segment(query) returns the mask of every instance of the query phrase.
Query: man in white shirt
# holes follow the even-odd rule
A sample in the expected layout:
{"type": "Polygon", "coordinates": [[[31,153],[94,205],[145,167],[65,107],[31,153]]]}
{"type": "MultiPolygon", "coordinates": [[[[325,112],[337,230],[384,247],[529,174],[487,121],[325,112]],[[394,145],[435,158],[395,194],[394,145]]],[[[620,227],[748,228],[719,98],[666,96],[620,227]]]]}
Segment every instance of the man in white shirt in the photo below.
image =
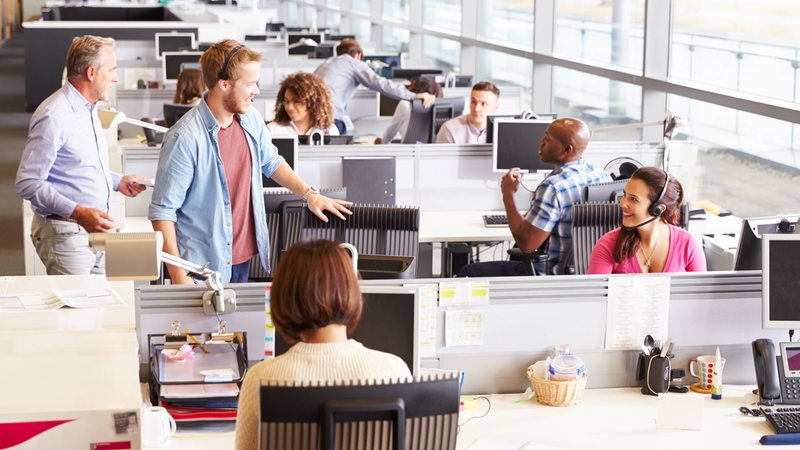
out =
{"type": "Polygon", "coordinates": [[[487,117],[495,112],[498,108],[500,91],[495,84],[489,81],[481,81],[472,87],[470,99],[470,113],[454,118],[444,123],[437,134],[436,143],[475,144],[486,144],[486,137],[487,117]]]}

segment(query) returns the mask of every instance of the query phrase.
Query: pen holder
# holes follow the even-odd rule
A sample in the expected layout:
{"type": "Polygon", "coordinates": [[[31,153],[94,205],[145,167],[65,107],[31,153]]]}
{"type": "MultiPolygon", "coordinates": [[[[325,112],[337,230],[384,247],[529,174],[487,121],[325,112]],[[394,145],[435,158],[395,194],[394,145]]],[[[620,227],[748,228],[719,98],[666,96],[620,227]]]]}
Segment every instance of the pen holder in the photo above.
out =
{"type": "Polygon", "coordinates": [[[669,356],[665,357],[661,357],[656,355],[644,355],[642,352],[639,359],[639,374],[642,374],[643,384],[641,392],[647,395],[655,395],[666,392],[670,389],[671,371],[671,366],[669,356]]]}

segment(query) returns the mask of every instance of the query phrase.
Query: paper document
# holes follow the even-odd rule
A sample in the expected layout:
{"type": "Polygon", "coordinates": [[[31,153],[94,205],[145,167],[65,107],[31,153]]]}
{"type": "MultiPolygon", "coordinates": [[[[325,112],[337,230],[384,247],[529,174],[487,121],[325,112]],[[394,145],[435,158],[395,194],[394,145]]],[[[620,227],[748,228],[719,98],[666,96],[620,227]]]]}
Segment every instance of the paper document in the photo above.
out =
{"type": "Polygon", "coordinates": [[[100,289],[90,290],[84,291],[80,290],[62,291],[53,291],[57,298],[66,306],[76,308],[104,307],[111,306],[123,306],[125,304],[113,290],[102,288],[100,289]]]}
{"type": "Polygon", "coordinates": [[[670,276],[649,276],[645,277],[624,275],[609,277],[608,298],[606,321],[606,349],[640,349],[643,337],[649,334],[663,341],[667,338],[667,334],[670,287],[670,276]]]}
{"type": "Polygon", "coordinates": [[[234,397],[239,395],[239,386],[235,383],[203,383],[201,384],[174,384],[176,385],[165,384],[161,386],[160,396],[169,399],[174,399],[225,397],[234,397]]]}

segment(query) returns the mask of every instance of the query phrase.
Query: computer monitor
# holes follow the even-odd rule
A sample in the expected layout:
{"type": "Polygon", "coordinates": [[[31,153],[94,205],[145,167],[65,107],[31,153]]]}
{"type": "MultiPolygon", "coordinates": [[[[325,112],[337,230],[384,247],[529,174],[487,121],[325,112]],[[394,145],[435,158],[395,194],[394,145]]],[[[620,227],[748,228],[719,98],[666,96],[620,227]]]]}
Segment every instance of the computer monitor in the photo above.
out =
{"type": "Polygon", "coordinates": [[[164,52],[162,56],[162,78],[165,84],[175,84],[181,71],[185,68],[200,68],[199,62],[203,52],[195,51],[188,51],[184,52],[164,52]]]}
{"type": "Polygon", "coordinates": [[[623,195],[625,186],[629,180],[627,179],[590,184],[583,187],[581,198],[582,202],[618,202],[623,195]]]}
{"type": "Polygon", "coordinates": [[[265,31],[267,32],[278,33],[283,32],[286,28],[285,23],[281,22],[267,22],[265,27],[265,31]]]}
{"type": "Polygon", "coordinates": [[[763,266],[762,273],[762,328],[772,328],[795,329],[800,328],[800,303],[797,298],[800,290],[800,234],[764,234],[762,241],[763,266]]]}
{"type": "Polygon", "coordinates": [[[352,34],[341,34],[325,33],[325,40],[327,41],[331,41],[338,42],[345,39],[351,39],[355,40],[356,36],[352,34]]]}
{"type": "Polygon", "coordinates": [[[177,32],[170,32],[168,33],[155,33],[155,52],[156,59],[162,59],[163,52],[175,52],[196,50],[195,33],[177,32]]]}
{"type": "Polygon", "coordinates": [[[462,115],[464,108],[464,97],[453,97],[451,98],[437,98],[434,104],[427,109],[422,106],[421,100],[414,100],[412,103],[412,109],[408,127],[402,143],[406,144],[427,143],[431,143],[435,142],[436,136],[443,123],[452,118],[462,115]]]}
{"type": "Polygon", "coordinates": [[[165,103],[163,106],[163,114],[166,127],[171,127],[186,113],[193,108],[193,106],[181,104],[165,103]]]}
{"type": "Polygon", "coordinates": [[[316,47],[313,47],[312,49],[308,54],[309,59],[327,59],[333,57],[335,54],[335,44],[330,44],[324,43],[316,47]]]}
{"type": "Polygon", "coordinates": [[[427,75],[443,75],[443,69],[415,69],[407,68],[393,67],[391,77],[394,79],[403,79],[410,80],[416,77],[427,75]]]}
{"type": "Polygon", "coordinates": [[[769,217],[747,218],[742,221],[742,225],[739,236],[734,266],[734,270],[760,270],[762,267],[762,237],[768,234],[789,234],[794,232],[795,226],[800,215],[787,215],[785,216],[775,216],[769,217]]]}
{"type": "MultiPolygon", "coordinates": [[[[393,354],[401,358],[408,366],[414,376],[419,375],[419,298],[415,288],[392,286],[375,286],[361,286],[364,297],[364,305],[361,319],[357,328],[349,337],[361,343],[368,348],[393,354]]],[[[280,336],[276,330],[274,342],[275,347],[274,352],[275,357],[284,353],[292,346],[280,336]]]]}
{"type": "MultiPolygon", "coordinates": [[[[287,46],[290,46],[304,39],[309,39],[314,41],[318,44],[322,43],[324,39],[324,33],[320,32],[310,33],[288,32],[286,37],[287,41],[287,46]]],[[[306,55],[314,49],[314,46],[300,45],[300,46],[288,49],[288,55],[306,55]]]]}
{"type": "Polygon", "coordinates": [[[554,168],[552,164],[542,162],[539,155],[539,143],[552,120],[499,118],[494,121],[494,136],[492,146],[493,171],[503,173],[514,167],[533,172],[554,168]]]}
{"type": "Polygon", "coordinates": [[[516,119],[520,118],[519,115],[515,115],[491,115],[487,116],[486,133],[486,144],[493,143],[494,138],[494,124],[496,120],[501,118],[508,119],[516,119]]]}
{"type": "MultiPolygon", "coordinates": [[[[285,137],[283,138],[272,138],[272,143],[277,148],[278,152],[285,160],[288,165],[296,172],[298,172],[296,165],[298,150],[298,141],[297,137],[285,137]]],[[[271,178],[263,174],[262,175],[263,188],[281,188],[282,186],[271,178]]]]}

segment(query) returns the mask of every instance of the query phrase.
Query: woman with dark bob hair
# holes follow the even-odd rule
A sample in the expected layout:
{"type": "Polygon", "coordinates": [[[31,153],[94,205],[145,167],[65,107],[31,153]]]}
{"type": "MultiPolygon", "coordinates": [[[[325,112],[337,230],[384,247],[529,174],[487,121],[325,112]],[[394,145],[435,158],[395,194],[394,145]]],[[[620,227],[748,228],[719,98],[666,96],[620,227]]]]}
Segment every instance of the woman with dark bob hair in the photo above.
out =
{"type": "Polygon", "coordinates": [[[267,124],[271,137],[291,137],[299,135],[308,135],[317,132],[327,135],[338,135],[339,131],[334,124],[334,112],[333,103],[330,91],[325,80],[316,74],[300,72],[289,75],[281,82],[274,109],[274,120],[267,124]]]}
{"type": "Polygon", "coordinates": [[[252,449],[258,447],[259,411],[259,387],[266,382],[316,382],[386,380],[412,377],[408,366],[398,356],[365,348],[362,344],[347,337],[358,325],[361,316],[363,299],[358,283],[358,278],[348,253],[336,243],[325,240],[295,243],[282,257],[277,267],[269,293],[271,317],[277,332],[290,342],[296,342],[286,353],[255,365],[247,372],[239,398],[236,428],[236,449],[252,449]]]}
{"type": "Polygon", "coordinates": [[[633,173],[625,188],[620,204],[623,215],[621,227],[611,231],[600,238],[594,248],[591,255],[588,270],[589,274],[606,273],[694,272],[706,270],[706,262],[700,242],[682,228],[678,227],[683,199],[683,188],[679,181],[662,169],[654,167],[641,167],[633,173]]]}

